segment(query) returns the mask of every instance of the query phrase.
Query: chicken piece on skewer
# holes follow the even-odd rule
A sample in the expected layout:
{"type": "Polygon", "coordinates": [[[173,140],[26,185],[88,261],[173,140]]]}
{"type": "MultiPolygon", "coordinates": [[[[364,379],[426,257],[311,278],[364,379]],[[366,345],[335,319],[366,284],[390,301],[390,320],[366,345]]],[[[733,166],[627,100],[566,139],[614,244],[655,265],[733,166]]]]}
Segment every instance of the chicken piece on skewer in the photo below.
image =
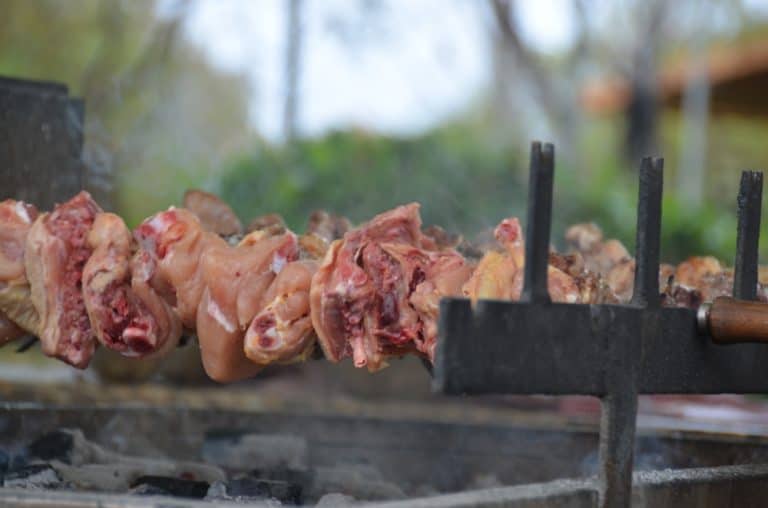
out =
{"type": "Polygon", "coordinates": [[[163,302],[158,306],[159,300],[154,294],[146,292],[141,269],[131,275],[131,234],[121,218],[111,213],[102,213],[97,216],[88,237],[88,244],[94,250],[83,269],[83,296],[94,333],[101,344],[126,356],[140,358],[167,353],[176,345],[181,334],[181,323],[171,308],[163,302]],[[132,278],[139,285],[139,292],[132,287],[132,278]],[[144,301],[141,296],[149,296],[149,301],[144,301]]]}
{"type": "Polygon", "coordinates": [[[465,260],[453,249],[438,250],[434,240],[422,233],[418,203],[397,207],[375,217],[369,222],[345,234],[343,239],[333,242],[313,279],[310,293],[312,322],[327,359],[336,362],[351,355],[355,365],[374,371],[386,366],[386,357],[415,352],[429,359],[435,339],[435,301],[441,297],[459,293],[459,289],[469,275],[465,260]]]}
{"type": "Polygon", "coordinates": [[[151,288],[161,296],[176,312],[185,328],[193,330],[196,324],[197,311],[205,286],[200,267],[200,260],[207,249],[214,246],[227,247],[227,243],[216,234],[204,230],[197,216],[185,209],[172,208],[146,219],[133,233],[139,245],[138,262],[144,264],[145,276],[151,288]]]}
{"type": "Polygon", "coordinates": [[[39,318],[31,300],[31,294],[24,264],[24,255],[26,247],[26,239],[33,222],[39,214],[35,207],[21,201],[9,199],[0,202],[0,346],[30,333],[34,335],[38,334],[39,318]]]}
{"type": "Polygon", "coordinates": [[[239,235],[243,233],[243,227],[239,219],[230,206],[215,195],[201,190],[193,189],[185,192],[183,199],[183,208],[195,214],[198,218],[204,230],[210,232],[223,236],[239,235]]]}
{"type": "Polygon", "coordinates": [[[261,309],[251,322],[246,332],[244,349],[247,357],[255,363],[265,365],[271,363],[289,363],[304,360],[314,348],[314,333],[311,322],[309,304],[309,294],[311,279],[317,268],[317,262],[307,260],[288,262],[276,276],[265,293],[261,309]]]}
{"type": "Polygon", "coordinates": [[[256,231],[246,237],[238,247],[215,246],[204,252],[201,261],[201,272],[205,287],[197,314],[197,329],[205,370],[212,379],[219,382],[230,382],[252,377],[265,366],[249,360],[244,349],[244,341],[246,330],[262,307],[265,295],[277,274],[281,273],[290,262],[298,259],[298,247],[296,236],[291,233],[275,236],[268,236],[256,231]]]}
{"type": "Polygon", "coordinates": [[[86,239],[97,214],[102,211],[88,193],[83,191],[67,202],[56,206],[53,212],[39,216],[35,221],[26,239],[25,265],[30,284],[32,302],[40,318],[39,334],[44,354],[58,358],[78,368],[86,368],[95,349],[96,343],[86,310],[81,289],[82,283],[82,271],[92,251],[86,239]]]}
{"type": "MultiPolygon", "coordinates": [[[[463,289],[463,293],[472,300],[487,299],[519,300],[522,290],[524,275],[524,245],[522,229],[518,219],[510,218],[502,221],[493,232],[497,242],[503,251],[489,250],[483,257],[463,289]]],[[[575,257],[569,258],[559,254],[552,253],[549,258],[548,275],[548,286],[551,299],[556,302],[573,303],[598,303],[612,300],[612,294],[597,276],[583,269],[583,260],[575,257]]]]}
{"type": "Polygon", "coordinates": [[[309,234],[317,236],[329,243],[335,240],[342,238],[352,227],[351,222],[345,217],[327,212],[323,210],[316,210],[310,214],[305,234],[309,234]]]}

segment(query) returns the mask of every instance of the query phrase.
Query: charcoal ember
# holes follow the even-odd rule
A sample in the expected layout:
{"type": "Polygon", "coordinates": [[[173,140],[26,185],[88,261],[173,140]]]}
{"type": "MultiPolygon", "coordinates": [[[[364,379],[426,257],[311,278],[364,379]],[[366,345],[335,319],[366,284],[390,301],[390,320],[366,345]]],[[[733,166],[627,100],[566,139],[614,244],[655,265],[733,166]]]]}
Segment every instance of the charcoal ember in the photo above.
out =
{"type": "Polygon", "coordinates": [[[328,493],[343,493],[359,500],[385,500],[404,499],[405,495],[401,488],[393,483],[386,480],[378,469],[370,465],[364,464],[345,464],[333,466],[316,468],[312,484],[306,498],[318,500],[328,493]]]}
{"type": "Polygon", "coordinates": [[[307,471],[309,462],[308,446],[306,439],[298,436],[285,434],[241,434],[229,432],[220,433],[212,432],[206,436],[202,451],[203,459],[208,462],[227,468],[238,470],[255,470],[263,471],[280,470],[307,471]]]}
{"type": "Polygon", "coordinates": [[[328,508],[340,506],[353,506],[357,501],[354,497],[339,493],[330,493],[324,495],[320,498],[315,506],[318,508],[328,508]]]}
{"type": "Polygon", "coordinates": [[[53,488],[61,486],[63,482],[61,478],[53,467],[49,464],[31,464],[19,468],[8,471],[3,475],[2,486],[8,488],[21,488],[38,489],[53,488]]]}
{"type": "Polygon", "coordinates": [[[147,475],[136,479],[131,486],[131,493],[146,495],[166,495],[178,497],[200,499],[205,497],[211,485],[207,482],[170,477],[147,475]]]}
{"type": "Polygon", "coordinates": [[[65,430],[55,430],[44,435],[35,440],[28,446],[28,450],[31,456],[47,461],[55,459],[68,464],[72,464],[73,455],[75,448],[75,439],[76,435],[69,431],[65,430]]]}

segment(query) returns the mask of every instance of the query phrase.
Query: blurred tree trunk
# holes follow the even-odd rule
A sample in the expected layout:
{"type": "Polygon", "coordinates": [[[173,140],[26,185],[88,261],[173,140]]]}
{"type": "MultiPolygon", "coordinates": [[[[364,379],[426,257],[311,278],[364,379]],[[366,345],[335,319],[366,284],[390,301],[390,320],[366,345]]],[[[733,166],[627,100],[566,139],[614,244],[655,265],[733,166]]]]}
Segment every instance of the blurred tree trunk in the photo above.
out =
{"type": "Polygon", "coordinates": [[[658,131],[659,115],[658,92],[658,60],[663,34],[663,22],[666,15],[668,5],[665,0],[655,0],[648,2],[640,2],[636,9],[646,9],[645,12],[640,11],[636,17],[640,26],[639,38],[636,42],[632,57],[632,67],[626,70],[630,81],[631,95],[625,115],[626,121],[625,153],[630,167],[639,167],[639,162],[642,157],[656,155],[658,150],[658,131]]]}
{"type": "Polygon", "coordinates": [[[289,0],[286,32],[287,36],[286,44],[285,89],[285,99],[283,117],[283,129],[285,141],[290,144],[295,140],[297,133],[297,128],[299,104],[299,87],[303,37],[302,16],[303,0],[289,0]]]}
{"type": "MultiPolygon", "coordinates": [[[[582,166],[579,150],[582,118],[578,97],[580,78],[578,69],[585,60],[585,51],[588,33],[584,5],[580,0],[574,0],[577,21],[585,24],[579,27],[579,35],[572,51],[565,55],[562,71],[564,75],[549,69],[541,60],[534,50],[527,46],[520,36],[516,10],[516,2],[508,0],[489,0],[496,27],[494,41],[494,94],[492,108],[498,125],[507,130],[516,120],[518,128],[523,107],[514,104],[520,95],[531,94],[534,100],[523,100],[520,105],[533,103],[537,106],[535,114],[542,114],[545,122],[558,144],[558,152],[577,172],[582,166]]],[[[530,132],[529,126],[525,125],[526,132],[530,132]]]]}
{"type": "Polygon", "coordinates": [[[700,206],[703,200],[707,150],[710,86],[706,65],[706,45],[703,32],[694,37],[692,52],[693,63],[684,94],[682,107],[683,118],[681,152],[678,174],[677,189],[679,195],[685,199],[687,203],[693,206],[700,206]]]}

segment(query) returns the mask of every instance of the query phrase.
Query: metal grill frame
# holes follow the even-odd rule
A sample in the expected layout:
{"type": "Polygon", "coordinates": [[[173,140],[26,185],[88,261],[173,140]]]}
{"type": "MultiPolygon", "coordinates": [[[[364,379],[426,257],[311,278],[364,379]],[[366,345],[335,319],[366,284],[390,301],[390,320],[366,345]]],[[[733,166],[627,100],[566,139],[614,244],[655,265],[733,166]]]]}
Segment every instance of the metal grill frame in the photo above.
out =
{"type": "MultiPolygon", "coordinates": [[[[663,159],[643,158],[640,167],[635,257],[636,261],[633,297],[628,305],[551,303],[547,289],[547,270],[551,222],[554,173],[554,145],[533,142],[531,150],[523,293],[519,302],[480,300],[473,309],[468,299],[450,297],[441,301],[438,342],[434,369],[433,390],[447,394],[514,394],[593,395],[601,398],[598,495],[601,508],[630,507],[638,394],[664,394],[765,393],[768,389],[768,348],[759,344],[717,345],[698,332],[695,309],[661,308],[658,281],[663,185],[663,159]]],[[[738,201],[738,224],[733,295],[744,300],[756,300],[759,237],[763,173],[745,170],[742,174],[738,201]]]]}

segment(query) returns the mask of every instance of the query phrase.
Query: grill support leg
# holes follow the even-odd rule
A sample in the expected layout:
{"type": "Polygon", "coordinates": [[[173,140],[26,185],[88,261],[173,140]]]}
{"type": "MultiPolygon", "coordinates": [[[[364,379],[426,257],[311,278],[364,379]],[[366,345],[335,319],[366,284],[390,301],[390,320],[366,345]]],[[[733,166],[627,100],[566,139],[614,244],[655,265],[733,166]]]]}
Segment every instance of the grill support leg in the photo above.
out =
{"type": "MultiPolygon", "coordinates": [[[[663,160],[646,158],[641,163],[639,179],[637,226],[635,252],[636,264],[632,305],[644,310],[636,324],[641,330],[640,335],[622,334],[630,339],[626,341],[611,340],[612,334],[607,334],[608,341],[605,345],[609,352],[606,368],[606,394],[602,399],[599,452],[600,462],[599,507],[604,508],[629,508],[631,503],[633,459],[638,397],[638,385],[642,354],[642,346],[646,338],[658,332],[660,298],[659,293],[659,280],[661,216],[663,185],[663,160]]],[[[598,307],[593,318],[596,324],[613,321],[607,310],[598,307]]]]}
{"type": "Polygon", "coordinates": [[[632,484],[633,454],[637,409],[637,393],[628,393],[617,390],[613,393],[605,396],[601,400],[601,410],[599,455],[600,459],[599,484],[599,508],[626,508],[630,507],[632,484]]]}

